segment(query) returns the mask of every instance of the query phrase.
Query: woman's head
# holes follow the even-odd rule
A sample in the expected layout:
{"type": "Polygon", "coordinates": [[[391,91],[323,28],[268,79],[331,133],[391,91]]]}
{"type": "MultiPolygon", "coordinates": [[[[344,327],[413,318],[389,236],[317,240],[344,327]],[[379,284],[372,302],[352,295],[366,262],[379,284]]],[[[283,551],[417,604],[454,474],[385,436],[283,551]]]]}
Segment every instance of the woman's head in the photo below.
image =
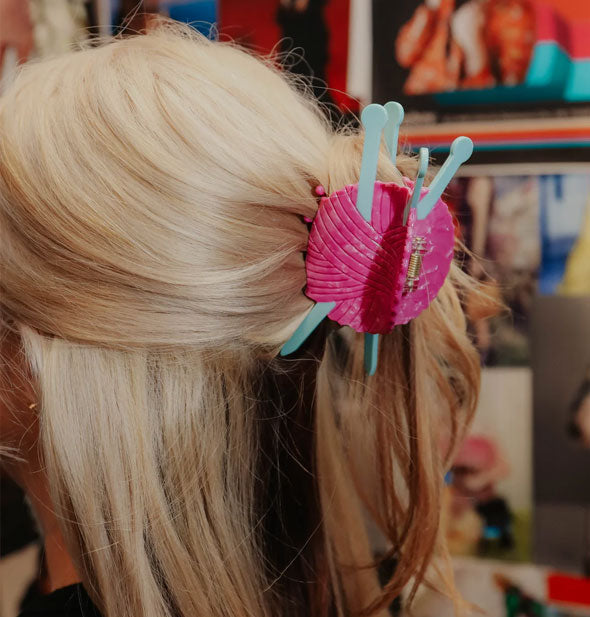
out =
{"type": "MultiPolygon", "coordinates": [[[[438,544],[437,521],[444,460],[438,442],[452,443],[473,408],[477,389],[477,358],[468,341],[456,289],[463,284],[456,269],[430,309],[411,324],[384,338],[377,377],[365,380],[358,337],[344,335],[326,345],[327,330],[319,331],[296,359],[276,360],[276,355],[312,304],[305,296],[304,252],[308,233],[302,218],[316,213],[315,185],[334,191],[358,180],[361,155],[358,135],[334,134],[314,104],[266,63],[229,44],[213,43],[181,27],[164,26],[147,35],[123,40],[26,67],[0,103],[0,301],[4,328],[17,332],[38,398],[39,446],[55,508],[72,554],[86,585],[106,617],[194,615],[324,615],[382,608],[412,576],[420,576],[438,544]],[[379,590],[364,522],[372,516],[387,538],[399,566],[383,595],[379,590]]],[[[415,167],[412,159],[398,158],[398,170],[382,157],[379,178],[398,182],[415,167]]]]}
{"type": "Polygon", "coordinates": [[[226,348],[244,344],[279,345],[285,329],[306,307],[301,251],[305,246],[306,228],[294,214],[313,213],[313,176],[325,171],[329,146],[325,125],[312,107],[277,74],[252,57],[229,46],[159,32],[27,67],[2,105],[2,197],[21,206],[4,208],[11,244],[3,257],[20,265],[5,264],[2,302],[22,320],[49,334],[85,343],[150,349],[183,344],[226,348]]]}

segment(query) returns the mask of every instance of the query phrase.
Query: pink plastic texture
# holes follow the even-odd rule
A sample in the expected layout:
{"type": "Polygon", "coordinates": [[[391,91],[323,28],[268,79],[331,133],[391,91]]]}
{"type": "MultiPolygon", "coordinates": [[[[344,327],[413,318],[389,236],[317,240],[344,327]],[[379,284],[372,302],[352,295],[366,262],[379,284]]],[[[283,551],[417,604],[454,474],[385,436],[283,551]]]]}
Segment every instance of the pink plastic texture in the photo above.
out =
{"type": "Polygon", "coordinates": [[[413,182],[406,180],[406,186],[389,183],[375,182],[371,223],[366,222],[356,208],[357,185],[349,186],[322,199],[310,233],[306,262],[307,278],[306,295],[317,302],[337,302],[329,317],[342,325],[347,325],[359,332],[384,334],[392,331],[395,325],[404,324],[421,313],[435,297],[447,276],[453,256],[454,232],[452,217],[443,201],[439,200],[424,220],[416,220],[416,210],[412,209],[405,227],[402,222],[404,209],[411,195],[413,182]],[[416,237],[424,239],[421,270],[415,290],[403,292],[414,243],[416,237]]]}

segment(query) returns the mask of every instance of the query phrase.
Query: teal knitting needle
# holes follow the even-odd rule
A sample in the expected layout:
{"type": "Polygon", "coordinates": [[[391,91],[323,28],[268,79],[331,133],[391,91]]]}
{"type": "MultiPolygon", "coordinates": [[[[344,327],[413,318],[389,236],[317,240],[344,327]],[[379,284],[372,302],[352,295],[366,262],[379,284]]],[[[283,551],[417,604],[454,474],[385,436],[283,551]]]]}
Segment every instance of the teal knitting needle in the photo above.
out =
{"type": "Polygon", "coordinates": [[[428,166],[429,158],[429,152],[427,148],[422,147],[419,151],[419,167],[412,195],[410,200],[406,206],[404,211],[403,224],[406,225],[410,210],[416,207],[420,198],[421,191],[428,166]]]}
{"type": "Polygon", "coordinates": [[[404,117],[404,110],[401,104],[390,101],[384,105],[387,115],[387,122],[385,126],[384,133],[385,142],[390,155],[391,160],[394,165],[396,164],[397,153],[398,149],[399,129],[404,117]]]}
{"type": "Polygon", "coordinates": [[[370,222],[374,189],[376,178],[382,131],[387,122],[387,113],[382,105],[372,104],[364,108],[361,117],[361,122],[365,129],[365,133],[356,205],[358,210],[366,221],[370,222]]]}
{"type": "Polygon", "coordinates": [[[318,302],[313,307],[291,337],[282,348],[280,352],[280,356],[285,356],[290,354],[297,350],[313,332],[321,322],[333,309],[337,304],[334,302],[318,302]]]}
{"type": "Polygon", "coordinates": [[[430,212],[454,176],[461,164],[469,159],[473,151],[473,144],[472,139],[462,136],[455,139],[452,144],[450,150],[450,154],[430,185],[428,193],[417,203],[417,216],[418,220],[424,219],[430,212]]]}

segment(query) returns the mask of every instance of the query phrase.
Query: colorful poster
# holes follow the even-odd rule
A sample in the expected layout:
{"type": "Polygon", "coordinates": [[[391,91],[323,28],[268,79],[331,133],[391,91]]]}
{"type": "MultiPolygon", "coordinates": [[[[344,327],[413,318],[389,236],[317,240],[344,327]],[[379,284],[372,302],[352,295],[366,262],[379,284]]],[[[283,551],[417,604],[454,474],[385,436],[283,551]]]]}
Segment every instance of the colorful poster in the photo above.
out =
{"type": "Polygon", "coordinates": [[[577,102],[590,100],[590,5],[584,0],[410,0],[403,3],[392,3],[387,0],[374,0],[375,47],[377,99],[387,98],[395,92],[423,107],[452,106],[549,101],[577,102]]]}

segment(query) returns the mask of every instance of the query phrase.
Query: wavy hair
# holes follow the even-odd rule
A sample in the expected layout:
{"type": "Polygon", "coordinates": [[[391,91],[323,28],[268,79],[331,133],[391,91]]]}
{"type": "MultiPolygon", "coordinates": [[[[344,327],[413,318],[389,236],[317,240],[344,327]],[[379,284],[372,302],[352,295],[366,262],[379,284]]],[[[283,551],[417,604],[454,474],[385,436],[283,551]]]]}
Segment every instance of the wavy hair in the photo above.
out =
{"type": "MultiPolygon", "coordinates": [[[[307,228],[302,219],[317,212],[313,188],[321,183],[330,192],[358,180],[363,136],[350,131],[333,131],[313,101],[273,66],[231,44],[210,41],[184,27],[165,24],[148,34],[111,42],[25,67],[0,102],[0,299],[4,326],[17,329],[39,393],[40,447],[57,516],[83,583],[105,617],[188,617],[386,615],[387,606],[410,581],[419,584],[434,556],[445,554],[439,523],[443,477],[451,453],[474,409],[479,385],[479,361],[467,334],[460,296],[471,283],[455,266],[432,306],[411,323],[382,338],[378,374],[366,378],[362,368],[362,336],[322,326],[295,357],[277,359],[277,354],[312,305],[304,294],[307,228]],[[381,585],[367,523],[377,525],[397,566],[381,585]]],[[[400,154],[397,169],[383,153],[378,178],[398,182],[417,169],[414,159],[400,154]]]]}

